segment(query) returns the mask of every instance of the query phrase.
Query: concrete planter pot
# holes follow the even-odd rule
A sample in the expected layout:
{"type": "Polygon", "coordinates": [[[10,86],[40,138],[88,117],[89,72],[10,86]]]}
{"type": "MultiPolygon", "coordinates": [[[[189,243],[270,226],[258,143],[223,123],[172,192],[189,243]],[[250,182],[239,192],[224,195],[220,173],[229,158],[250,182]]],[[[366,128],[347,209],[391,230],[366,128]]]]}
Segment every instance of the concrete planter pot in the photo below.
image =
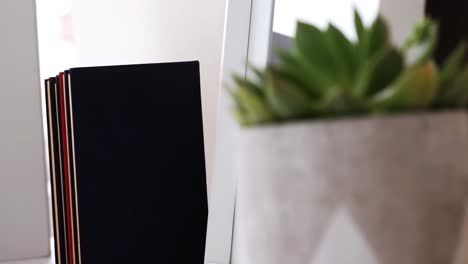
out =
{"type": "Polygon", "coordinates": [[[250,264],[449,264],[459,262],[464,218],[466,183],[468,175],[468,113],[461,112],[428,113],[286,124],[247,129],[241,132],[238,169],[238,188],[233,247],[233,263],[250,264]]]}

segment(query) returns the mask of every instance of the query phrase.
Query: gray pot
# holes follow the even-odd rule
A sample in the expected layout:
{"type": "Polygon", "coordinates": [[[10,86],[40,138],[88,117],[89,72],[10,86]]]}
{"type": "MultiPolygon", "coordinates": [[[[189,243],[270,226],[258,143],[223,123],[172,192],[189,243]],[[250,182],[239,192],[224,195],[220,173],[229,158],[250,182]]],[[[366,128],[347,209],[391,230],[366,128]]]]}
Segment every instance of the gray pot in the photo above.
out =
{"type": "Polygon", "coordinates": [[[233,263],[249,264],[451,264],[463,257],[460,248],[463,227],[466,189],[466,178],[468,174],[468,115],[462,111],[430,114],[417,114],[328,121],[294,123],[245,129],[241,134],[238,169],[238,186],[233,247],[233,263]]]}

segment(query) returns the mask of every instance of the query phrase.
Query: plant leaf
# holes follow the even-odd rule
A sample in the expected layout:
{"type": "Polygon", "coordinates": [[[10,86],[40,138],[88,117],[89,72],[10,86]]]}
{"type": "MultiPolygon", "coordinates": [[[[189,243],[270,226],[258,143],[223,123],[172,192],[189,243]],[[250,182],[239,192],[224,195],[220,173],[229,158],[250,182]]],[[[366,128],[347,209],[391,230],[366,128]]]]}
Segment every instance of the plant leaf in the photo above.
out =
{"type": "Polygon", "coordinates": [[[359,75],[355,88],[356,94],[360,96],[365,95],[373,95],[386,88],[398,77],[403,70],[404,66],[404,62],[403,57],[397,49],[392,47],[388,47],[366,62],[359,75]]]}
{"type": "Polygon", "coordinates": [[[446,86],[441,86],[441,89],[444,89],[444,91],[439,93],[437,100],[436,105],[440,107],[447,107],[466,106],[467,102],[468,90],[468,65],[461,69],[459,73],[453,76],[451,80],[445,83],[446,86]]]}
{"type": "Polygon", "coordinates": [[[268,102],[275,114],[284,119],[290,119],[311,116],[312,112],[312,106],[308,97],[303,91],[292,83],[282,78],[280,73],[272,69],[267,74],[267,95],[268,102]]]}
{"type": "Polygon", "coordinates": [[[241,126],[249,126],[255,124],[251,122],[250,123],[247,116],[245,112],[242,111],[242,109],[235,107],[233,107],[232,110],[235,118],[241,126]]]}
{"type": "Polygon", "coordinates": [[[467,49],[466,42],[462,41],[457,47],[449,56],[445,61],[441,67],[439,75],[439,89],[435,104],[438,107],[444,107],[453,106],[455,100],[454,96],[457,97],[459,93],[456,89],[454,84],[456,79],[459,74],[463,74],[464,69],[462,66],[465,57],[467,53],[467,49]]]}
{"type": "Polygon", "coordinates": [[[248,118],[247,118],[245,109],[242,102],[239,98],[238,94],[235,91],[235,90],[229,87],[226,87],[226,89],[230,95],[234,102],[234,106],[232,106],[232,110],[236,119],[241,125],[242,126],[248,126],[249,124],[248,118]]]}
{"type": "Polygon", "coordinates": [[[323,116],[342,116],[356,114],[368,111],[369,109],[368,103],[362,98],[357,97],[352,94],[344,89],[343,88],[335,87],[334,89],[330,89],[330,92],[322,98],[320,102],[319,107],[323,116]]]}
{"type": "Polygon", "coordinates": [[[357,9],[355,7],[354,10],[354,21],[357,37],[358,41],[363,41],[365,37],[366,31],[364,24],[360,15],[357,9]]]}
{"type": "Polygon", "coordinates": [[[429,61],[423,64],[416,65],[404,72],[396,82],[391,86],[376,95],[373,99],[374,106],[377,111],[405,111],[425,108],[431,105],[437,93],[437,69],[433,61],[429,61]]]}
{"type": "Polygon", "coordinates": [[[314,88],[317,87],[317,83],[305,70],[293,55],[289,51],[283,50],[278,50],[278,56],[280,60],[279,66],[277,67],[277,71],[281,72],[283,76],[288,76],[288,79],[300,86],[304,87],[310,95],[315,96],[319,96],[320,93],[314,88]]]}
{"type": "Polygon", "coordinates": [[[449,56],[443,64],[441,68],[440,75],[440,82],[442,85],[448,82],[454,78],[460,69],[464,61],[465,57],[467,53],[467,43],[463,40],[457,47],[449,56]]]}
{"type": "Polygon", "coordinates": [[[239,86],[236,92],[236,96],[242,106],[242,107],[240,112],[246,124],[256,124],[260,123],[271,122],[275,120],[275,116],[273,112],[272,112],[264,98],[260,96],[255,92],[251,89],[245,86],[239,86]]]}
{"type": "Polygon", "coordinates": [[[249,69],[253,72],[258,81],[263,84],[265,83],[265,72],[261,70],[255,66],[251,64],[248,64],[249,69]]]}
{"type": "Polygon", "coordinates": [[[329,79],[318,69],[314,65],[310,64],[304,59],[301,60],[298,55],[295,56],[288,52],[284,51],[280,51],[279,55],[281,62],[280,66],[277,71],[281,72],[284,76],[288,76],[292,80],[299,86],[304,88],[310,96],[315,97],[319,97],[322,95],[326,88],[333,84],[336,80],[329,79]]]}
{"type": "Polygon", "coordinates": [[[355,44],[357,51],[358,56],[357,57],[358,65],[359,67],[358,72],[362,71],[365,66],[373,57],[382,52],[389,46],[391,46],[389,40],[389,31],[387,25],[381,16],[378,16],[374,21],[371,26],[362,33],[362,38],[355,44]]]}
{"type": "Polygon", "coordinates": [[[460,91],[455,101],[455,106],[459,107],[463,107],[467,106],[468,100],[468,66],[465,66],[465,67],[461,72],[454,82],[454,90],[456,90],[460,91]]]}
{"type": "Polygon", "coordinates": [[[414,27],[412,32],[410,36],[406,41],[403,48],[405,52],[406,56],[406,65],[411,66],[420,63],[424,63],[431,58],[436,45],[438,34],[438,27],[436,23],[429,19],[425,19],[414,27]]]}
{"type": "Polygon", "coordinates": [[[332,24],[330,24],[326,32],[327,36],[328,44],[332,52],[332,57],[335,64],[339,70],[337,74],[342,80],[346,88],[350,84],[357,69],[357,54],[352,43],[348,39],[341,31],[332,24]]]}
{"type": "Polygon", "coordinates": [[[295,43],[297,51],[299,54],[298,59],[306,61],[308,65],[314,68],[323,75],[330,79],[336,76],[337,69],[333,62],[333,56],[326,40],[325,32],[320,31],[319,29],[312,25],[301,22],[298,22],[296,32],[295,43]]]}
{"type": "Polygon", "coordinates": [[[260,84],[256,83],[238,75],[236,75],[233,77],[236,84],[240,87],[245,87],[247,88],[258,95],[262,96],[264,93],[264,88],[262,84],[260,84]]]}
{"type": "Polygon", "coordinates": [[[383,18],[384,17],[378,16],[372,25],[370,29],[369,35],[369,39],[367,57],[369,58],[375,55],[381,50],[391,43],[389,43],[389,30],[387,24],[383,18]]]}

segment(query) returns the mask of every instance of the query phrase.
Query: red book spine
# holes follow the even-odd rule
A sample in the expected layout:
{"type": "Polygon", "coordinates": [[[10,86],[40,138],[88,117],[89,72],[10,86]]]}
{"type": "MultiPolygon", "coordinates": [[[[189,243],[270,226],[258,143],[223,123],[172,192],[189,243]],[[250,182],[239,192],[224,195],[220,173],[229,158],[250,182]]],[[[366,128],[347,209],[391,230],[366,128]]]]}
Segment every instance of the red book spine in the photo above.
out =
{"type": "Polygon", "coordinates": [[[62,134],[62,139],[64,167],[64,172],[66,195],[66,204],[67,224],[69,251],[69,264],[75,264],[74,236],[73,228],[72,205],[72,192],[70,174],[69,154],[68,143],[68,128],[67,111],[65,94],[64,79],[64,74],[62,71],[59,76],[60,96],[61,104],[62,134]]]}

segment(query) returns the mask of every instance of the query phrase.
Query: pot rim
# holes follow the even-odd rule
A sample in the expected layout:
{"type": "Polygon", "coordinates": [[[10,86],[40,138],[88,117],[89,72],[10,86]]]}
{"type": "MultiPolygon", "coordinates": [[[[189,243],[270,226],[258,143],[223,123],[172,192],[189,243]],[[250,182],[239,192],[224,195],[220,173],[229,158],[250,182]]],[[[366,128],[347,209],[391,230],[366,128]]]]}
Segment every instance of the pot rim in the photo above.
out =
{"type": "Polygon", "coordinates": [[[241,127],[240,131],[243,133],[248,132],[290,128],[308,126],[334,125],[378,121],[393,121],[404,118],[428,118],[446,115],[450,116],[453,115],[468,116],[468,110],[462,109],[446,109],[444,110],[437,110],[429,111],[431,110],[409,112],[377,114],[368,114],[349,116],[336,117],[313,119],[304,119],[290,120],[279,122],[260,124],[248,127],[241,127]]]}

